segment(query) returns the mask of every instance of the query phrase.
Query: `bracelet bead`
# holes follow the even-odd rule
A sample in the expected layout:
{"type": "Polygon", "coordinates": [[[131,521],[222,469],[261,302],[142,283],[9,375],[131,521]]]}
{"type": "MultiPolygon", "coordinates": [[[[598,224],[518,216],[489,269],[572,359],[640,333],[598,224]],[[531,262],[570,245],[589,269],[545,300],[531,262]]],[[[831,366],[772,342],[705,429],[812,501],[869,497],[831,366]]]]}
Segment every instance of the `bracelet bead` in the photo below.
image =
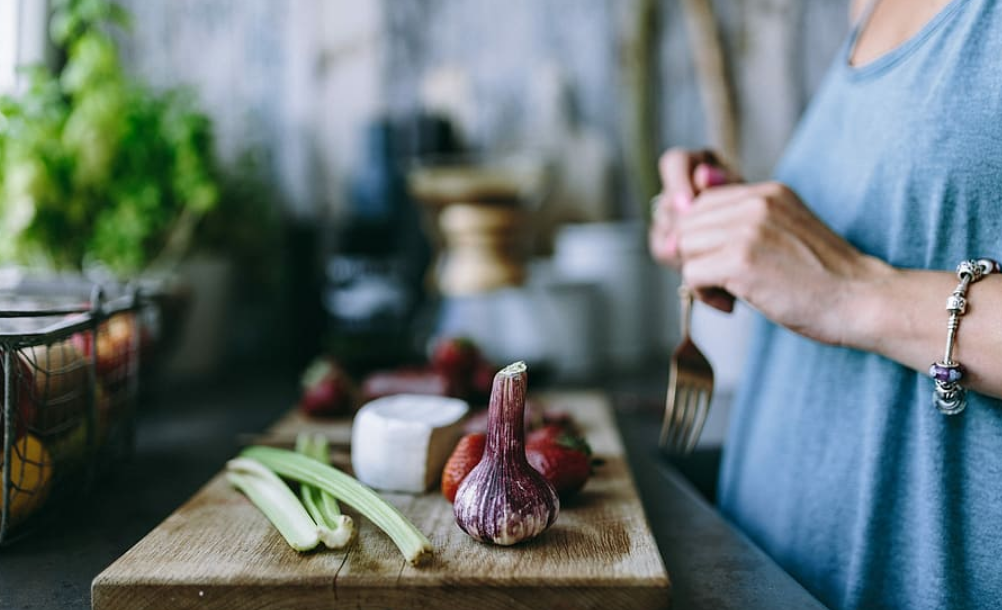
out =
{"type": "Polygon", "coordinates": [[[952,359],[953,350],[960,319],[967,312],[967,301],[966,294],[969,286],[989,274],[1002,272],[1002,266],[997,261],[986,258],[965,260],[959,263],[956,270],[957,277],[960,282],[946,301],[946,308],[949,313],[947,340],[944,359],[931,365],[927,373],[934,381],[933,403],[940,412],[946,415],[957,415],[966,408],[966,389],[959,385],[965,374],[964,366],[952,359]]]}
{"type": "Polygon", "coordinates": [[[930,366],[929,375],[937,381],[948,383],[957,383],[964,377],[964,367],[958,363],[945,364],[941,362],[937,362],[930,366]]]}
{"type": "Polygon", "coordinates": [[[957,312],[958,314],[962,314],[966,313],[966,300],[963,296],[956,294],[952,294],[947,300],[946,309],[951,312],[957,312]]]}

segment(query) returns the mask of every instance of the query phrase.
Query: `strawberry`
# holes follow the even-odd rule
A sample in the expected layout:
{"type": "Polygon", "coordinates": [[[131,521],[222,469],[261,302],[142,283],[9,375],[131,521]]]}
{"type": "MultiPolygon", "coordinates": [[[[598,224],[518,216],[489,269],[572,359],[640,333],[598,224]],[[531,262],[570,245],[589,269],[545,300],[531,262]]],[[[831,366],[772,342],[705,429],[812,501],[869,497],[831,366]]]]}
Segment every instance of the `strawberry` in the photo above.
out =
{"type": "Polygon", "coordinates": [[[567,434],[564,429],[554,426],[547,426],[533,433],[535,437],[526,446],[526,455],[529,463],[551,483],[562,498],[569,497],[581,489],[590,477],[592,470],[591,449],[583,438],[567,434]]]}
{"type": "Polygon", "coordinates": [[[575,440],[573,429],[558,423],[549,423],[527,433],[526,438],[526,445],[557,443],[565,439],[569,444],[573,445],[575,440]]]}
{"type": "Polygon", "coordinates": [[[541,417],[543,426],[555,426],[561,428],[567,434],[574,436],[580,436],[579,429],[571,414],[561,411],[547,410],[543,412],[541,417]]]}
{"type": "MultiPolygon", "coordinates": [[[[565,428],[553,424],[527,434],[526,455],[528,462],[551,483],[562,498],[567,498],[580,490],[591,476],[593,462],[589,445],[582,437],[569,434],[565,428]]],[[[481,432],[468,433],[460,440],[443,469],[441,490],[443,494],[450,502],[454,501],[456,492],[464,479],[481,460],[486,442],[486,435],[481,432]]]]}
{"type": "Polygon", "coordinates": [[[320,356],[313,361],[304,372],[301,379],[301,392],[299,407],[308,416],[331,416],[348,414],[353,410],[357,390],[353,381],[334,359],[326,356],[320,356]]]}
{"type": "Polygon", "coordinates": [[[481,359],[481,354],[479,349],[473,341],[464,337],[447,337],[439,340],[434,346],[430,361],[432,368],[440,372],[450,379],[463,381],[465,385],[469,385],[474,371],[481,359]]]}
{"type": "Polygon", "coordinates": [[[442,493],[449,502],[453,502],[460,484],[480,461],[483,455],[486,443],[486,435],[482,433],[472,433],[464,436],[460,439],[449,458],[443,470],[441,484],[442,493]]]}
{"type": "Polygon", "coordinates": [[[475,365],[471,374],[469,382],[469,397],[470,401],[476,404],[487,404],[492,390],[493,380],[498,367],[484,358],[480,358],[475,365]]]}

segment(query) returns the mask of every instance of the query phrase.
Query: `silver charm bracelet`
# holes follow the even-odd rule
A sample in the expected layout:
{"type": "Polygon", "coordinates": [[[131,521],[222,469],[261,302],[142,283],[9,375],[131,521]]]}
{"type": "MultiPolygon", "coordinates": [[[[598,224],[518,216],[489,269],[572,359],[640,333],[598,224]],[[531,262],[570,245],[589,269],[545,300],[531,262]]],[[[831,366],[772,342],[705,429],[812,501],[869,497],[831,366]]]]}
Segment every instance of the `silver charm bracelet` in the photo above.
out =
{"type": "Polygon", "coordinates": [[[950,314],[944,360],[930,365],[929,374],[935,381],[935,389],[933,395],[933,403],[940,412],[946,415],[955,415],[961,413],[966,407],[966,390],[960,384],[965,372],[964,368],[960,363],[953,360],[953,353],[957,329],[961,317],[966,313],[967,305],[966,295],[969,285],[978,281],[989,274],[1002,272],[999,262],[986,258],[962,261],[957,268],[957,277],[961,281],[947,300],[946,308],[950,314]]]}

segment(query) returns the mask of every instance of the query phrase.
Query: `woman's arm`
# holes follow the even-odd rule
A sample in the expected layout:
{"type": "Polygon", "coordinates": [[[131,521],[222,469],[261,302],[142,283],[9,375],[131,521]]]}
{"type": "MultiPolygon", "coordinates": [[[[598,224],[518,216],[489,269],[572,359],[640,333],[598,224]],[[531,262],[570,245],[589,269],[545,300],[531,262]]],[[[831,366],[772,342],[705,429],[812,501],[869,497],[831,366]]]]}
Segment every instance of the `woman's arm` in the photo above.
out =
{"type": "MultiPolygon", "coordinates": [[[[874,257],[863,254],[821,222],[788,187],[778,182],[715,187],[702,192],[688,211],[677,219],[678,250],[685,283],[703,291],[719,287],[753,306],[771,320],[815,340],[878,353],[925,374],[932,363],[943,358],[948,315],[944,303],[958,282],[954,273],[897,269],[874,257]]],[[[969,287],[969,309],[960,322],[954,357],[966,367],[965,388],[1002,398],[1002,276],[993,275],[969,287]]],[[[972,259],[985,253],[972,252],[972,259]]]]}
{"type": "MultiPolygon", "coordinates": [[[[886,274],[847,287],[851,295],[849,311],[843,313],[847,321],[843,343],[852,347],[881,354],[914,369],[925,372],[932,363],[943,359],[946,342],[946,327],[949,313],[945,309],[946,300],[958,283],[956,275],[950,272],[894,269],[886,274]]],[[[1002,397],[1002,276],[993,274],[968,287],[968,309],[961,318],[954,349],[954,359],[967,369],[962,386],[997,397],[1002,397]]]]}

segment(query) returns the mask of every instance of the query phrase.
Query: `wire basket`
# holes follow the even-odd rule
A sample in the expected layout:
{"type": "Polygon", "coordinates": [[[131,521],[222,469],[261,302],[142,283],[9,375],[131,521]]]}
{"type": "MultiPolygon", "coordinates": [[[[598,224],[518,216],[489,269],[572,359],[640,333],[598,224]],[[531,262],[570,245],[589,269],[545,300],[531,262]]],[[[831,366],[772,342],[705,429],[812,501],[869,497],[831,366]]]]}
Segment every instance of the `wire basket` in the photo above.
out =
{"type": "Polygon", "coordinates": [[[140,357],[148,334],[144,329],[144,311],[150,305],[133,289],[113,299],[106,299],[104,290],[94,287],[88,301],[76,295],[57,296],[53,294],[0,293],[0,466],[0,545],[27,532],[43,510],[86,488],[98,477],[133,449],[135,410],[139,389],[140,357]]]}

